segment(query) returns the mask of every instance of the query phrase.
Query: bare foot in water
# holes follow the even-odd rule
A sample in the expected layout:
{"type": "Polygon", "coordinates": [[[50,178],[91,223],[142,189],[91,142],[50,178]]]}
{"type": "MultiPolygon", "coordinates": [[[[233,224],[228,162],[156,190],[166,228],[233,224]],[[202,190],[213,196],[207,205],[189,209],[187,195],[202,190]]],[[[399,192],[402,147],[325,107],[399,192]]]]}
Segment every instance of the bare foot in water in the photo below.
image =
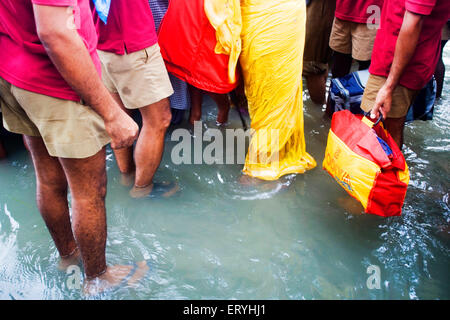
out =
{"type": "Polygon", "coordinates": [[[136,263],[138,267],[136,270],[136,272],[130,277],[128,281],[127,280],[128,285],[132,286],[145,276],[149,269],[150,269],[145,260],[136,263]]]}
{"type": "Polygon", "coordinates": [[[135,178],[135,171],[134,171],[130,173],[120,173],[120,181],[121,185],[128,187],[132,186],[134,184],[135,178]]]}
{"type": "Polygon", "coordinates": [[[61,257],[58,266],[58,270],[62,271],[66,271],[69,266],[74,265],[79,265],[81,261],[81,256],[79,251],[78,248],[76,248],[73,253],[65,257],[61,257]]]}
{"type": "Polygon", "coordinates": [[[264,192],[276,190],[283,190],[288,186],[287,184],[283,184],[280,180],[264,180],[246,175],[242,175],[239,180],[240,184],[246,187],[257,187],[260,191],[264,192]]]}
{"type": "Polygon", "coordinates": [[[126,284],[133,285],[138,281],[143,278],[149,269],[145,260],[137,263],[137,267],[134,273],[130,275],[133,269],[133,265],[119,265],[111,266],[107,267],[106,272],[96,278],[90,280],[86,280],[84,287],[84,293],[88,295],[93,295],[101,293],[109,289],[116,287],[122,283],[128,276],[129,278],[126,284]]]}
{"type": "Polygon", "coordinates": [[[264,180],[256,178],[246,175],[242,175],[239,179],[239,183],[244,186],[256,186],[261,185],[266,182],[264,180]]]}
{"type": "Polygon", "coordinates": [[[219,126],[226,126],[228,123],[228,119],[230,107],[229,103],[228,105],[224,105],[219,108],[218,113],[216,120],[216,125],[219,126]]]}
{"type": "Polygon", "coordinates": [[[149,196],[158,197],[162,197],[167,198],[172,196],[180,190],[178,183],[163,182],[161,183],[153,183],[145,187],[139,187],[133,186],[129,193],[132,198],[141,198],[149,196]]]}

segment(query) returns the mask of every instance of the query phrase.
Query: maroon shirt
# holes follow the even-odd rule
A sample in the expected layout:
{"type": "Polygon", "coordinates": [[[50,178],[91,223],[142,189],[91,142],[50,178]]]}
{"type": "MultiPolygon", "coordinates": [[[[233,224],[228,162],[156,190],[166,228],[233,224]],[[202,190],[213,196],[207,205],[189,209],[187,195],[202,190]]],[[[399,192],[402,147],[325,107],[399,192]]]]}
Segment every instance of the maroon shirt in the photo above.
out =
{"type": "Polygon", "coordinates": [[[417,46],[413,56],[406,67],[400,79],[400,85],[413,90],[421,90],[431,78],[433,74],[439,58],[439,51],[441,40],[441,32],[444,25],[450,17],[450,0],[390,0],[385,2],[382,12],[380,29],[378,30],[373,49],[371,64],[369,71],[372,74],[380,76],[388,77],[394,57],[395,49],[398,37],[403,21],[405,10],[424,16],[421,33],[419,37],[417,46]]]}
{"type": "Polygon", "coordinates": [[[384,0],[337,0],[336,4],[336,8],[335,15],[338,19],[359,23],[367,23],[369,18],[373,13],[370,9],[368,13],[368,8],[373,5],[377,6],[381,10],[384,0]]]}
{"type": "Polygon", "coordinates": [[[91,56],[93,62],[99,74],[101,73],[101,65],[96,51],[97,43],[97,37],[88,0],[0,0],[0,77],[14,85],[25,90],[49,96],[67,100],[80,101],[80,97],[64,79],[53,64],[39,38],[36,29],[33,8],[33,4],[49,6],[66,7],[74,10],[74,26],[77,30],[91,56]]]}
{"type": "Polygon", "coordinates": [[[99,38],[98,45],[98,50],[106,51],[121,55],[138,51],[149,47],[157,43],[157,35],[155,29],[152,13],[149,5],[148,0],[112,0],[110,10],[106,25],[100,20],[94,9],[94,18],[99,38]]]}

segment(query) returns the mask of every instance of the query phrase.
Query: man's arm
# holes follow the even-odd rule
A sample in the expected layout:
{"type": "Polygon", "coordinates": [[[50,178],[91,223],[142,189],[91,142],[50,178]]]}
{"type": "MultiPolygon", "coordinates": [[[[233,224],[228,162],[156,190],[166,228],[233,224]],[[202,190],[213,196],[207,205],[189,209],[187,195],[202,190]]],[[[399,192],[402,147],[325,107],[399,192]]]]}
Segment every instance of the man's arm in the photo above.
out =
{"type": "Polygon", "coordinates": [[[111,145],[114,148],[121,148],[132,145],[138,134],[138,126],[119,106],[113,99],[103,84],[99,76],[89,53],[83,41],[75,28],[70,28],[70,19],[73,19],[72,10],[68,10],[68,7],[64,7],[33,5],[34,13],[38,35],[50,58],[62,76],[66,81],[80,96],[86,103],[104,119],[106,129],[112,140],[111,145]]]}
{"type": "Polygon", "coordinates": [[[413,13],[409,11],[406,11],[397,41],[392,65],[386,82],[377,94],[376,100],[371,112],[371,118],[379,118],[379,111],[386,120],[387,113],[391,110],[392,94],[393,90],[396,88],[405,69],[415,52],[420,34],[422,29],[422,25],[424,16],[413,13]]]}

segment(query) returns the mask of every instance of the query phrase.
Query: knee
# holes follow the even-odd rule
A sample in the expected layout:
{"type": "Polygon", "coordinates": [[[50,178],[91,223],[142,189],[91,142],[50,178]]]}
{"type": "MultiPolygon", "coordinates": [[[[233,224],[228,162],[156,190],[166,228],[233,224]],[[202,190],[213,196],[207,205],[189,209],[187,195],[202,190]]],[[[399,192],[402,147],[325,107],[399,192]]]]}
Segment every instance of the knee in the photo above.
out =
{"type": "Polygon", "coordinates": [[[170,126],[172,118],[172,114],[170,109],[170,105],[168,103],[166,110],[165,108],[162,114],[161,123],[162,128],[165,130],[170,126]]]}
{"type": "Polygon", "coordinates": [[[37,178],[38,192],[46,194],[46,193],[59,194],[67,194],[68,184],[65,176],[61,176],[50,172],[44,174],[42,173],[37,173],[37,178]]]}
{"type": "Polygon", "coordinates": [[[159,114],[157,123],[151,125],[155,125],[160,131],[165,132],[170,125],[171,124],[172,116],[169,100],[165,99],[162,103],[159,114]]]}

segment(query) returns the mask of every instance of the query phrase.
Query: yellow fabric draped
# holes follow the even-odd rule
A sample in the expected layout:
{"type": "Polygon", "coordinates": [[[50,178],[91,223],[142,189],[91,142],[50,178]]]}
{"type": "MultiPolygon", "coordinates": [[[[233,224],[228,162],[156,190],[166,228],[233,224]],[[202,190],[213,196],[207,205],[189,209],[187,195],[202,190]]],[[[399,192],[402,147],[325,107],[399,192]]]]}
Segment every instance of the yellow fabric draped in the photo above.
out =
{"type": "Polygon", "coordinates": [[[302,173],[317,166],[315,160],[306,152],[304,132],[302,88],[302,68],[305,37],[306,7],[304,0],[241,0],[242,30],[241,34],[242,44],[242,50],[240,58],[251,120],[252,136],[243,172],[250,176],[266,180],[275,180],[284,175],[292,173],[302,173]]]}
{"type": "Polygon", "coordinates": [[[209,21],[216,31],[216,36],[217,42],[214,53],[230,55],[228,67],[228,75],[230,83],[236,83],[236,68],[239,56],[241,52],[241,42],[240,35],[242,27],[242,23],[240,7],[240,0],[204,0],[204,9],[209,21]]]}

